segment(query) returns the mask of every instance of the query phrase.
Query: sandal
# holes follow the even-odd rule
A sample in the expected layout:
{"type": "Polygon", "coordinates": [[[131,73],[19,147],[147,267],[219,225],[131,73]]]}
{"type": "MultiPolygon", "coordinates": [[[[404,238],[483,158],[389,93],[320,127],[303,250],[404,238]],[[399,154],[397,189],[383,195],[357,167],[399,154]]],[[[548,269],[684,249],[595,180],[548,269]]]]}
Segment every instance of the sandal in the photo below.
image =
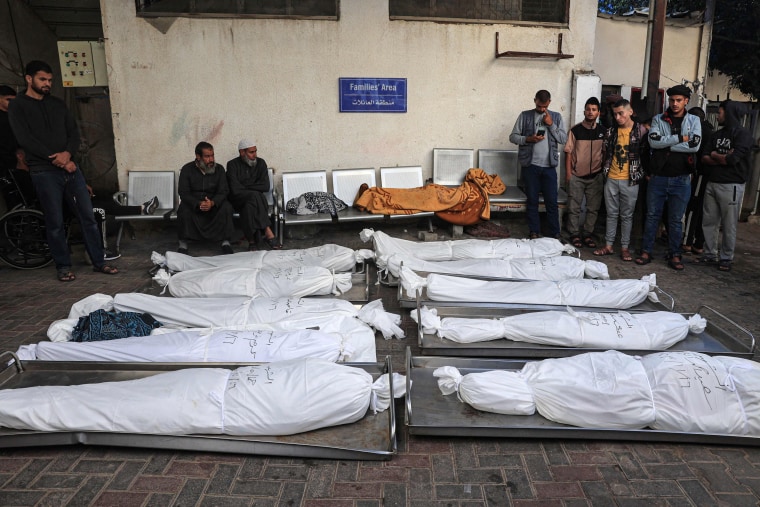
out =
{"type": "Polygon", "coordinates": [[[603,256],[614,255],[614,250],[610,247],[605,246],[605,247],[598,249],[593,251],[593,255],[598,256],[603,256]]]}
{"type": "Polygon", "coordinates": [[[645,265],[651,263],[652,259],[650,254],[647,252],[642,252],[640,256],[636,258],[635,263],[638,265],[645,265]]]}
{"type": "Polygon", "coordinates": [[[675,255],[668,260],[668,266],[677,271],[680,271],[684,269],[684,265],[682,261],[681,256],[675,255]]]}
{"type": "Polygon", "coordinates": [[[718,265],[718,270],[723,272],[727,272],[731,271],[732,265],[731,261],[727,260],[721,260],[718,265]]]}
{"type": "Polygon", "coordinates": [[[72,271],[71,272],[68,268],[64,268],[57,271],[57,277],[59,281],[64,282],[69,282],[73,281],[77,278],[72,271]]]}
{"type": "Polygon", "coordinates": [[[717,260],[713,258],[701,257],[697,257],[691,261],[691,264],[705,266],[714,266],[718,264],[717,260]]]}
{"type": "Polygon", "coordinates": [[[621,251],[620,257],[622,261],[627,262],[633,261],[633,257],[632,257],[628,248],[622,248],[621,251]]]}
{"type": "Polygon", "coordinates": [[[583,239],[583,243],[586,247],[591,248],[596,248],[597,245],[593,238],[589,237],[586,237],[583,239]]]}
{"type": "Polygon", "coordinates": [[[584,244],[580,237],[576,235],[572,236],[571,235],[570,242],[574,248],[581,248],[585,245],[584,244]]]}
{"type": "Polygon", "coordinates": [[[119,272],[118,268],[103,264],[105,265],[103,265],[99,267],[93,267],[93,271],[105,274],[112,275],[118,274],[119,272]]]}
{"type": "Polygon", "coordinates": [[[265,238],[264,241],[268,246],[270,249],[275,250],[281,250],[284,246],[278,242],[275,237],[271,237],[273,238],[265,238]]]}

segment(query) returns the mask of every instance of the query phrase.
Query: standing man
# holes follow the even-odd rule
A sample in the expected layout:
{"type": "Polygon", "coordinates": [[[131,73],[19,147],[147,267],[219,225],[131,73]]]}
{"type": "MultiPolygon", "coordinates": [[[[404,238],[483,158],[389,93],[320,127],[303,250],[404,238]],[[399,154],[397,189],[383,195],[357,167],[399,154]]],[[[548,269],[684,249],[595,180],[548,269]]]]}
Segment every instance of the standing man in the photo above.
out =
{"type": "Polygon", "coordinates": [[[235,210],[239,212],[244,235],[249,240],[249,251],[255,251],[258,244],[262,243],[270,249],[281,249],[282,247],[276,240],[271,228],[269,213],[269,207],[265,194],[270,188],[270,183],[267,164],[265,160],[257,156],[257,148],[256,143],[247,139],[243,139],[238,143],[239,157],[231,160],[227,163],[227,174],[229,190],[229,199],[235,210]]]}
{"type": "Polygon", "coordinates": [[[233,210],[227,199],[228,193],[228,185],[224,168],[215,162],[213,145],[201,141],[195,148],[195,160],[186,164],[181,168],[178,186],[178,192],[181,202],[177,212],[179,227],[179,244],[178,253],[189,254],[188,240],[221,241],[222,254],[234,253],[229,241],[234,233],[233,210]]]}
{"type": "Polygon", "coordinates": [[[715,133],[705,150],[702,158],[708,182],[706,186],[703,209],[704,256],[693,261],[698,264],[715,264],[717,260],[719,229],[722,225],[722,231],[718,269],[726,272],[731,270],[736,239],[736,225],[739,218],[746,182],[750,175],[750,154],[754,141],[749,130],[741,126],[739,104],[734,101],[727,100],[720,104],[718,112],[718,124],[723,127],[715,133]]]}
{"type": "Polygon", "coordinates": [[[607,215],[605,241],[605,246],[593,252],[597,256],[612,255],[616,236],[618,219],[620,220],[621,238],[621,260],[628,262],[633,260],[629,247],[634,213],[639,190],[639,184],[644,174],[643,160],[648,152],[647,133],[646,127],[633,120],[633,110],[629,101],[621,98],[613,105],[612,112],[617,126],[607,129],[605,136],[604,172],[607,177],[604,192],[607,215]]]}
{"type": "Polygon", "coordinates": [[[516,122],[509,139],[514,144],[518,145],[518,157],[522,170],[522,178],[525,185],[527,197],[527,215],[529,230],[529,238],[534,239],[540,237],[540,221],[538,211],[539,193],[543,194],[549,227],[549,237],[560,239],[560,227],[557,200],[558,185],[556,168],[559,164],[559,152],[558,145],[566,142],[567,134],[562,127],[562,120],[559,113],[548,110],[551,100],[551,94],[546,90],[539,90],[534,97],[535,108],[521,113],[516,122]]]}
{"type": "Polygon", "coordinates": [[[696,154],[701,144],[701,126],[699,118],[686,112],[686,107],[690,98],[691,90],[682,84],[667,89],[669,109],[653,118],[649,136],[649,143],[653,151],[651,158],[647,195],[647,213],[642,242],[642,252],[635,262],[640,265],[645,265],[651,262],[655,237],[664,206],[667,202],[668,244],[668,264],[671,268],[679,271],[685,269],[682,260],[682,219],[690,198],[691,188],[691,178],[696,162],[696,154]]]}
{"type": "Polygon", "coordinates": [[[82,231],[86,250],[93,264],[94,271],[109,274],[117,274],[119,269],[105,264],[102,241],[93,213],[93,209],[82,172],[71,158],[79,146],[80,138],[76,121],[61,100],[50,95],[53,78],[52,69],[47,63],[40,61],[30,61],[25,68],[26,93],[11,101],[8,110],[10,123],[20,147],[24,150],[32,181],[44,214],[48,245],[56,265],[58,280],[66,282],[76,280],[71,268],[71,261],[64,225],[63,206],[67,205],[79,221],[82,231]]]}
{"type": "Polygon", "coordinates": [[[594,230],[602,200],[604,181],[602,170],[602,161],[604,141],[604,128],[597,122],[600,112],[600,102],[595,96],[586,101],[584,109],[584,120],[570,129],[564,149],[566,155],[565,160],[566,178],[569,194],[567,227],[572,245],[577,248],[584,246],[595,249],[594,230]],[[585,196],[586,202],[586,216],[582,229],[579,223],[582,203],[585,196]]]}

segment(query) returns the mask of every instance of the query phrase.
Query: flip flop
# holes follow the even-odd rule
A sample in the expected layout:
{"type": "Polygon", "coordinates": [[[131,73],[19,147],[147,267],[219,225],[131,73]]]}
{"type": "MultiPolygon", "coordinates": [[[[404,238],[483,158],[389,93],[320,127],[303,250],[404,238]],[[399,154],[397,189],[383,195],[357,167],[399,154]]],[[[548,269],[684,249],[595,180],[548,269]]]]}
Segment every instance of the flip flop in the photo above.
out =
{"type": "Polygon", "coordinates": [[[646,252],[642,252],[642,253],[639,257],[635,259],[635,263],[638,265],[646,265],[652,262],[652,258],[650,254],[646,252]]]}
{"type": "Polygon", "coordinates": [[[614,255],[614,250],[610,248],[609,250],[607,247],[604,247],[593,251],[593,255],[596,256],[603,256],[614,255]]]}
{"type": "Polygon", "coordinates": [[[595,248],[598,246],[597,245],[593,238],[589,237],[587,237],[583,239],[583,243],[586,247],[591,248],[595,248]]]}
{"type": "Polygon", "coordinates": [[[118,274],[119,272],[118,268],[103,264],[105,265],[103,265],[99,267],[93,267],[93,271],[105,274],[112,275],[118,274]]]}
{"type": "Polygon", "coordinates": [[[574,248],[581,248],[585,245],[584,244],[580,237],[576,235],[570,238],[570,242],[574,248]]]}
{"type": "Polygon", "coordinates": [[[633,261],[633,258],[630,253],[629,249],[625,248],[621,250],[621,252],[620,257],[622,261],[627,262],[633,261]]]}
{"type": "Polygon", "coordinates": [[[59,281],[64,282],[69,282],[73,281],[77,278],[76,277],[73,272],[68,269],[62,269],[57,271],[57,277],[59,281]]]}
{"type": "Polygon", "coordinates": [[[684,269],[684,265],[680,256],[672,256],[668,261],[668,266],[677,271],[680,271],[684,269]]]}

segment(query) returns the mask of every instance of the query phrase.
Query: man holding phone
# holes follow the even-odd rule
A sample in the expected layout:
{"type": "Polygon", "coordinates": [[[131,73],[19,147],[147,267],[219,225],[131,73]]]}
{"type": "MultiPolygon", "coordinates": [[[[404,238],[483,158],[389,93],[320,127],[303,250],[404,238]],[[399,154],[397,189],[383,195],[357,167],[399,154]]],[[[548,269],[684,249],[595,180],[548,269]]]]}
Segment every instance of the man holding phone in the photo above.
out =
{"type": "Polygon", "coordinates": [[[510,142],[518,146],[518,159],[522,168],[522,175],[527,197],[527,215],[530,239],[540,238],[540,221],[538,213],[539,193],[543,193],[549,228],[549,237],[560,239],[560,228],[557,199],[558,187],[557,167],[559,163],[559,144],[564,144],[567,140],[567,134],[563,128],[560,113],[548,110],[551,100],[551,94],[546,90],[539,90],[534,97],[535,108],[521,112],[510,135],[510,142]]]}

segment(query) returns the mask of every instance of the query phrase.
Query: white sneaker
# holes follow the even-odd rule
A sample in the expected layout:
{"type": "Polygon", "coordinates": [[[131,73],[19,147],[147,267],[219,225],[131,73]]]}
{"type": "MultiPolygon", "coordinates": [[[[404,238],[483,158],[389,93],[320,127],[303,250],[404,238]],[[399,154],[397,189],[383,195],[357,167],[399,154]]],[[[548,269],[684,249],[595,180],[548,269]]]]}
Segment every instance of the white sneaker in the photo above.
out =
{"type": "Polygon", "coordinates": [[[121,257],[121,253],[115,252],[109,250],[105,250],[104,253],[104,260],[107,261],[115,260],[121,257]]]}

